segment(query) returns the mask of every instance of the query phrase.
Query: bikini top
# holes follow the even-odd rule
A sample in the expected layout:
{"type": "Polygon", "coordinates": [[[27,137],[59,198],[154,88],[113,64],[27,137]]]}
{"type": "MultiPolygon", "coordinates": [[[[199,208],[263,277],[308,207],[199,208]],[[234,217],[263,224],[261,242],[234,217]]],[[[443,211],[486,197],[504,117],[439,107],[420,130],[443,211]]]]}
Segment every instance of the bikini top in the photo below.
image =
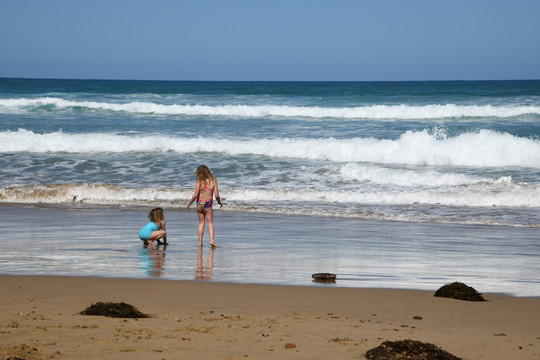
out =
{"type": "Polygon", "coordinates": [[[200,191],[204,190],[208,190],[212,192],[213,192],[213,190],[208,188],[208,183],[205,183],[205,187],[202,189],[200,189],[200,191]]]}

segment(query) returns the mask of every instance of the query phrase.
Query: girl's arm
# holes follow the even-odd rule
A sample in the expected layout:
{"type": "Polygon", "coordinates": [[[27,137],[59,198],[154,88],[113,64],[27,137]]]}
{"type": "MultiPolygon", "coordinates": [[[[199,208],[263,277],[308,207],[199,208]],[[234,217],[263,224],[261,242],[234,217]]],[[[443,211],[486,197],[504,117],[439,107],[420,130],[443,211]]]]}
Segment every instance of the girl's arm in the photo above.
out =
{"type": "Polygon", "coordinates": [[[198,198],[199,194],[199,181],[197,181],[195,189],[195,191],[187,206],[188,210],[191,205],[193,201],[194,201],[198,198]]]}
{"type": "Polygon", "coordinates": [[[219,193],[218,186],[217,182],[215,182],[214,195],[216,199],[216,200],[220,206],[221,207],[223,206],[221,202],[219,193]]]}

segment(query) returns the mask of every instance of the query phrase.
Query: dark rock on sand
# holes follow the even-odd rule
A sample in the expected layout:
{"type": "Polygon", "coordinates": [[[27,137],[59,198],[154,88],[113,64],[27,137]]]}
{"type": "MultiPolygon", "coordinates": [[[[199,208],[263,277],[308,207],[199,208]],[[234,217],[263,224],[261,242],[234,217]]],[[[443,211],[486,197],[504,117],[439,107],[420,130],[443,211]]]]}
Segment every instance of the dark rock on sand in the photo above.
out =
{"type": "Polygon", "coordinates": [[[381,345],[366,352],[366,358],[370,360],[404,360],[408,359],[413,360],[461,360],[461,359],[443,350],[432,344],[413,340],[394,341],[389,341],[383,342],[381,345]]]}
{"type": "Polygon", "coordinates": [[[336,278],[336,276],[335,274],[327,273],[315,273],[317,274],[312,274],[312,277],[315,282],[324,282],[331,283],[335,282],[336,278]]]}
{"type": "Polygon", "coordinates": [[[133,306],[129,304],[125,303],[98,302],[92,305],[79,314],[86,315],[100,315],[109,317],[122,318],[146,318],[150,317],[150,316],[141,312],[133,306]]]}
{"type": "Polygon", "coordinates": [[[475,301],[486,301],[483,296],[479,293],[473,288],[462,283],[458,282],[452,282],[454,283],[447,284],[443,286],[435,292],[434,297],[441,297],[452,298],[460,300],[475,301]]]}

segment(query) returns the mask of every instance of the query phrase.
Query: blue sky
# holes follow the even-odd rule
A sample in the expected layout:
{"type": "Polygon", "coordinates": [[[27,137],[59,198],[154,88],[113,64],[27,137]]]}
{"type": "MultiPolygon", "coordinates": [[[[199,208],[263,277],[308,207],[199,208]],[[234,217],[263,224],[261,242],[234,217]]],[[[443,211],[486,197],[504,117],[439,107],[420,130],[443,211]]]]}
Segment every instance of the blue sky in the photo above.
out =
{"type": "Polygon", "coordinates": [[[483,1],[354,0],[349,1],[311,0],[264,1],[250,0],[193,1],[91,0],[3,0],[0,4],[0,77],[72,78],[91,79],[218,80],[334,80],[339,81],[540,79],[540,0],[483,1]]]}

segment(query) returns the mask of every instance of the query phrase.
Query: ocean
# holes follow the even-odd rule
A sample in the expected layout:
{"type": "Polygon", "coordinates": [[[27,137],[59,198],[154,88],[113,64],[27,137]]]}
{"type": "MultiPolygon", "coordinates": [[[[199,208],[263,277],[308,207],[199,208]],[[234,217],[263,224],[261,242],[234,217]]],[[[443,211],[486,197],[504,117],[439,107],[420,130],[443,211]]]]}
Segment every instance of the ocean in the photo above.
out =
{"type": "MultiPolygon", "coordinates": [[[[226,82],[0,79],[0,84],[0,205],[5,209],[49,209],[47,219],[62,208],[68,214],[79,212],[89,214],[111,209],[142,212],[141,227],[148,209],[157,206],[182,214],[194,190],[196,166],[204,164],[210,167],[217,177],[224,206],[216,216],[234,223],[246,214],[257,219],[304,219],[290,228],[306,235],[293,237],[300,248],[318,235],[312,227],[302,227],[302,223],[342,224],[348,228],[368,224],[399,234],[396,224],[408,229],[482,229],[482,234],[513,234],[503,241],[478,240],[490,255],[506,251],[507,246],[525,247],[528,253],[512,252],[515,262],[525,259],[528,269],[519,270],[512,281],[528,283],[525,289],[510,287],[509,292],[540,296],[540,267],[535,264],[540,258],[540,81],[343,82],[226,82]]],[[[0,273],[11,273],[11,266],[34,249],[28,246],[0,258],[0,273]]],[[[465,254],[479,246],[473,238],[454,249],[465,254]]],[[[342,247],[339,226],[326,242],[342,247]]],[[[218,276],[214,267],[213,276],[223,281],[236,281],[247,275],[218,276]]],[[[31,245],[39,231],[18,239],[31,245]]],[[[56,272],[45,259],[41,265],[47,274],[56,272]]],[[[350,278],[358,278],[360,269],[347,269],[350,278]]],[[[418,248],[427,257],[433,255],[428,245],[418,248]]],[[[406,284],[422,287],[417,275],[406,284]]],[[[35,273],[36,266],[22,267],[22,273],[35,273]]],[[[161,275],[172,278],[184,277],[161,271],[161,275]]],[[[354,263],[355,253],[348,256],[347,264],[354,263]]],[[[322,255],[302,254],[312,260],[322,255]]],[[[352,286],[363,286],[361,282],[351,281],[352,286]]],[[[101,264],[92,275],[100,275],[101,264]]],[[[377,256],[386,256],[380,247],[377,256]]],[[[108,232],[114,237],[114,225],[108,232]]],[[[174,227],[174,219],[166,218],[174,227]]],[[[277,282],[287,281],[283,275],[277,282]]]]}

